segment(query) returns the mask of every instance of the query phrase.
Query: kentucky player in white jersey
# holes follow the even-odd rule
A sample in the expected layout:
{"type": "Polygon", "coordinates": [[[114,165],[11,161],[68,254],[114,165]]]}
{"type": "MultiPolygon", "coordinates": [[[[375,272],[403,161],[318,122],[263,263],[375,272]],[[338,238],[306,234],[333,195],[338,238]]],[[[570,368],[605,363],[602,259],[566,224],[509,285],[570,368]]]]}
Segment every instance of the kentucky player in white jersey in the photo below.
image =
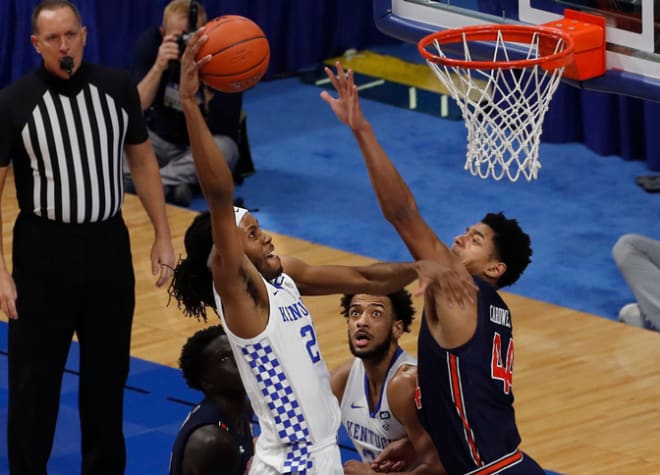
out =
{"type": "Polygon", "coordinates": [[[425,261],[410,263],[382,263],[369,266],[310,266],[297,259],[277,256],[270,235],[261,229],[255,217],[244,209],[233,207],[234,188],[232,174],[205,122],[196,99],[199,86],[199,68],[210,60],[210,54],[197,61],[195,56],[207,38],[200,29],[191,38],[181,59],[180,95],[199,181],[210,211],[197,217],[185,235],[187,258],[178,264],[170,290],[186,314],[206,318],[206,306],[218,309],[261,431],[256,446],[250,474],[268,475],[288,473],[330,475],[343,473],[336,437],[340,419],[338,404],[332,397],[328,371],[319,351],[316,335],[308,310],[299,295],[317,295],[348,292],[368,292],[386,294],[411,283],[419,275],[425,281],[430,278],[425,261]]]}
{"type": "MultiPolygon", "coordinates": [[[[313,456],[318,460],[311,473],[334,473],[336,469],[337,433],[340,422],[340,415],[336,399],[330,389],[328,369],[320,354],[310,313],[301,300],[299,291],[292,279],[287,274],[281,274],[271,281],[262,279],[268,293],[270,312],[266,328],[254,338],[242,338],[226,329],[246,391],[259,421],[261,432],[256,444],[259,461],[253,460],[253,473],[269,473],[273,467],[280,473],[305,472],[313,456]],[[320,465],[324,461],[328,462],[328,466],[324,468],[320,465]],[[256,464],[263,464],[262,468],[257,469],[256,464]],[[324,451],[326,456],[319,457],[324,451]]],[[[218,312],[224,326],[228,327],[222,308],[222,301],[214,290],[218,312]]]]}
{"type": "Polygon", "coordinates": [[[407,473],[426,474],[443,474],[444,470],[431,440],[417,418],[414,399],[416,387],[416,359],[401,348],[398,341],[403,332],[408,332],[415,312],[409,293],[403,289],[385,296],[362,294],[346,294],[341,298],[342,314],[347,318],[349,347],[355,358],[334,369],[331,376],[332,388],[340,403],[343,424],[363,462],[349,461],[345,464],[345,474],[372,473],[370,464],[392,441],[408,438],[415,451],[415,461],[405,468],[407,473]]]}

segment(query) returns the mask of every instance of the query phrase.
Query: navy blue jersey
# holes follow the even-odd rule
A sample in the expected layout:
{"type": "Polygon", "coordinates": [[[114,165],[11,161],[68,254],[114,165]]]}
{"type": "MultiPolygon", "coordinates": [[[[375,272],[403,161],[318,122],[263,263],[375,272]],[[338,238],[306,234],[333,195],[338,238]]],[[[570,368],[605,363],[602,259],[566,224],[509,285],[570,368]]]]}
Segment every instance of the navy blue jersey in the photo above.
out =
{"type": "Polygon", "coordinates": [[[476,469],[478,473],[492,473],[479,470],[493,464],[500,470],[511,464],[519,464],[523,459],[523,454],[517,450],[520,440],[515,420],[512,380],[514,350],[510,311],[494,288],[476,277],[475,282],[479,287],[477,308],[478,318],[476,331],[470,340],[462,346],[449,350],[440,347],[430,334],[425,316],[422,320],[418,341],[418,414],[423,425],[432,438],[446,469],[450,475],[468,473],[476,469]]]}
{"type": "MultiPolygon", "coordinates": [[[[247,466],[248,462],[253,455],[253,446],[252,437],[250,433],[242,435],[237,433],[230,427],[226,426],[224,415],[215,404],[204,398],[188,415],[178,433],[173,446],[170,462],[169,475],[179,475],[183,474],[183,460],[185,449],[188,439],[193,432],[200,427],[207,425],[218,425],[229,432],[235,441],[238,449],[241,455],[241,463],[235,475],[242,475],[247,473],[247,466]]],[[[250,416],[246,413],[244,427],[250,427],[250,416]]]]}

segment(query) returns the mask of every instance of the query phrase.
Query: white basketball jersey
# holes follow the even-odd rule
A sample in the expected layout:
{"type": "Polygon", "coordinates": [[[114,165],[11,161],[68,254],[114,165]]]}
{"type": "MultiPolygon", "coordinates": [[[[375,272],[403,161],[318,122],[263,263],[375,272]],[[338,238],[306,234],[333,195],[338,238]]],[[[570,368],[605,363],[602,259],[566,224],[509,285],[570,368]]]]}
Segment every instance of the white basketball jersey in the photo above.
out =
{"type": "Polygon", "coordinates": [[[368,384],[362,361],[358,358],[355,359],[351,368],[341,402],[342,422],[357,451],[364,462],[372,462],[390,442],[403,438],[407,434],[399,421],[395,419],[390,410],[387,394],[387,389],[389,382],[393,376],[402,365],[417,365],[416,358],[399,348],[388,371],[385,381],[380,393],[380,400],[372,413],[369,406],[368,384]]]}
{"type": "MultiPolygon", "coordinates": [[[[299,291],[290,276],[283,274],[270,283],[264,279],[269,297],[270,313],[267,326],[261,334],[251,339],[239,338],[230,331],[226,324],[218,294],[214,291],[218,311],[232,348],[247,393],[259,422],[261,432],[257,440],[255,455],[264,464],[281,473],[297,472],[310,474],[319,473],[313,465],[314,453],[337,443],[337,434],[341,418],[338,403],[331,390],[329,372],[320,352],[310,313],[301,300],[299,291]]],[[[337,450],[337,471],[342,474],[341,459],[337,450]]]]}

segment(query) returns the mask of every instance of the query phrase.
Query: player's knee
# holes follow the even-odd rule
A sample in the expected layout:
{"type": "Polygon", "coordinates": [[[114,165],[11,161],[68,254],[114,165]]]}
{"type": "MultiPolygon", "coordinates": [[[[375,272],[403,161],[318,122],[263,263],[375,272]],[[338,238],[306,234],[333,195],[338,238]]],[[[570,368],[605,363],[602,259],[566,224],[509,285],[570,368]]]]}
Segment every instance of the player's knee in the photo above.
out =
{"type": "Polygon", "coordinates": [[[614,246],[613,245],[612,253],[617,265],[621,266],[621,265],[625,264],[626,258],[635,252],[635,248],[634,244],[637,236],[633,234],[625,234],[620,236],[614,246]]]}

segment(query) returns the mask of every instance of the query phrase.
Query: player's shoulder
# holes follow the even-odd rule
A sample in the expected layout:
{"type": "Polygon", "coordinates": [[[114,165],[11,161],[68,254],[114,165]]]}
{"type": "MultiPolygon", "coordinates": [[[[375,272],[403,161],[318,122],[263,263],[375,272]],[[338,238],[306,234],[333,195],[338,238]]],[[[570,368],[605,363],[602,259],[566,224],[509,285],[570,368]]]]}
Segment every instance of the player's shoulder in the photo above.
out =
{"type": "Polygon", "coordinates": [[[405,364],[400,366],[396,372],[391,377],[387,383],[386,391],[387,397],[390,407],[394,412],[398,420],[409,408],[409,404],[414,401],[417,388],[417,366],[405,364]]]}
{"type": "Polygon", "coordinates": [[[503,301],[502,297],[498,291],[496,287],[477,276],[473,276],[473,280],[478,287],[479,288],[478,297],[491,300],[503,301]]]}
{"type": "Polygon", "coordinates": [[[417,366],[413,361],[402,363],[391,378],[390,381],[393,381],[415,379],[417,375],[417,366]]]}
{"type": "Polygon", "coordinates": [[[283,272],[282,273],[283,278],[287,286],[295,287],[299,294],[304,295],[306,294],[306,289],[310,275],[310,270],[313,274],[314,267],[299,259],[292,256],[287,255],[285,256],[280,256],[280,260],[283,272]]]}
{"type": "Polygon", "coordinates": [[[240,457],[240,449],[232,434],[222,428],[217,424],[209,424],[201,426],[191,433],[185,445],[184,464],[190,467],[201,466],[209,466],[220,467],[233,466],[239,463],[240,457]]]}
{"type": "Polygon", "coordinates": [[[305,262],[300,259],[293,256],[287,255],[281,255],[280,260],[283,269],[283,273],[288,274],[291,278],[295,279],[297,272],[309,266],[305,262]]]}
{"type": "Polygon", "coordinates": [[[190,434],[187,445],[193,445],[199,448],[211,448],[225,445],[228,443],[233,445],[234,438],[228,431],[223,429],[217,424],[207,424],[199,427],[190,434]]]}
{"type": "Polygon", "coordinates": [[[415,390],[417,383],[417,366],[410,363],[403,363],[399,367],[390,378],[387,384],[387,388],[388,394],[392,392],[403,392],[407,393],[415,390]]]}
{"type": "Polygon", "coordinates": [[[292,292],[299,293],[299,290],[296,282],[292,276],[285,272],[282,272],[280,275],[270,281],[271,285],[276,288],[283,288],[287,290],[292,292]]]}

